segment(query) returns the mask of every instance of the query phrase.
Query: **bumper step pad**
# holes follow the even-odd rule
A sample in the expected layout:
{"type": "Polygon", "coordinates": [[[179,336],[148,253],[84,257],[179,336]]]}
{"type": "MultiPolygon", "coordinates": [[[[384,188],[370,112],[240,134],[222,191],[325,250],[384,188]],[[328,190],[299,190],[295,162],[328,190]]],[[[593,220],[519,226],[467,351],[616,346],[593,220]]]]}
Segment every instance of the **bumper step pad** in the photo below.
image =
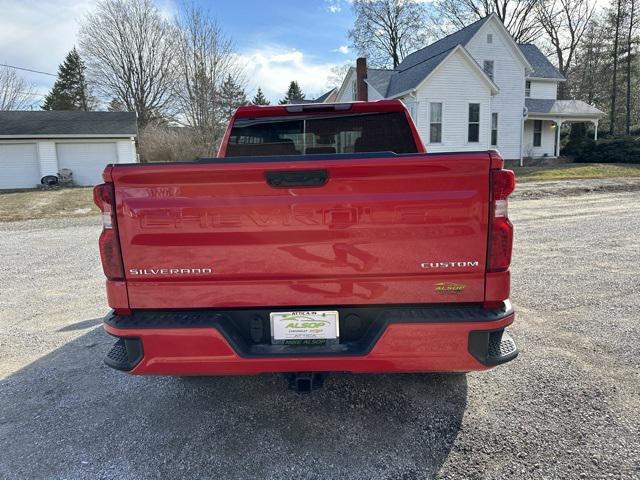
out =
{"type": "Polygon", "coordinates": [[[132,370],[140,361],[143,355],[141,341],[136,338],[119,338],[108,353],[104,360],[107,365],[117,370],[128,371],[132,370]]]}
{"type": "Polygon", "coordinates": [[[515,358],[518,354],[518,350],[515,342],[506,331],[506,329],[491,331],[472,331],[469,335],[469,351],[478,361],[487,366],[493,366],[505,363],[515,358]]]}
{"type": "Polygon", "coordinates": [[[501,335],[494,335],[490,336],[488,354],[489,359],[499,359],[513,354],[517,349],[515,342],[505,330],[501,335]]]}

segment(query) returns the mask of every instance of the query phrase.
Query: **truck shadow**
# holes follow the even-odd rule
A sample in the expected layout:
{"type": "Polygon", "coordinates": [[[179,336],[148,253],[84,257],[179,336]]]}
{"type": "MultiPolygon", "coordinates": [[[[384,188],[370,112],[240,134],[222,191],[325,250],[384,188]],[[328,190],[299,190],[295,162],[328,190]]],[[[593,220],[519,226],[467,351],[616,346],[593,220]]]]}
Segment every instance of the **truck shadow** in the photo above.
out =
{"type": "Polygon", "coordinates": [[[433,478],[447,458],[461,426],[467,395],[466,376],[422,375],[359,375],[335,374],[328,377],[323,389],[304,396],[288,390],[282,376],[173,378],[169,377],[135,377],[111,370],[101,362],[113,340],[98,327],[45,356],[0,382],[0,478],[145,478],[149,477],[264,478],[343,478],[392,479],[433,478]]]}

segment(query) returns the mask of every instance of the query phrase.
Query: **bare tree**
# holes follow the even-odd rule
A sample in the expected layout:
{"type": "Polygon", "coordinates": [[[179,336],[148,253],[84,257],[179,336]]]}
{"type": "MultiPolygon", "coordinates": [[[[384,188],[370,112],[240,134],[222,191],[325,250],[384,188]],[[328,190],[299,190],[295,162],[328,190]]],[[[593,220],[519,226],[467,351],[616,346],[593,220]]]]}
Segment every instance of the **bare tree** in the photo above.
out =
{"type": "Polygon", "coordinates": [[[544,29],[547,39],[550,43],[557,61],[558,69],[567,80],[567,82],[560,82],[558,94],[560,99],[568,98],[570,84],[571,71],[574,65],[575,55],[586,30],[590,24],[595,5],[591,0],[546,0],[538,2],[537,12],[540,23],[544,29]]]}
{"type": "Polygon", "coordinates": [[[15,71],[8,67],[0,66],[0,110],[19,110],[26,109],[33,101],[35,93],[33,86],[28,83],[25,79],[17,75],[15,71]]]}
{"type": "Polygon", "coordinates": [[[613,13],[613,22],[615,27],[615,31],[612,57],[613,61],[612,74],[612,78],[610,117],[609,134],[613,135],[615,131],[617,99],[617,88],[618,90],[617,79],[618,70],[619,42],[620,29],[623,19],[622,0],[615,0],[615,10],[613,13]]]}
{"type": "Polygon", "coordinates": [[[87,62],[89,78],[106,98],[112,98],[124,105],[125,109],[137,113],[139,128],[143,127],[153,120],[171,113],[176,76],[174,57],[174,47],[175,33],[173,26],[165,20],[151,0],[99,0],[93,13],[87,15],[82,21],[79,35],[80,45],[87,62]]]}
{"type": "Polygon", "coordinates": [[[221,91],[223,82],[229,78],[243,88],[245,82],[243,68],[235,54],[233,41],[222,30],[214,17],[207,12],[193,4],[183,4],[179,14],[175,21],[179,36],[177,61],[179,73],[179,80],[176,95],[184,123],[194,129],[200,134],[202,141],[207,143],[213,151],[217,142],[223,133],[227,119],[221,113],[223,109],[221,91]]]}
{"type": "Polygon", "coordinates": [[[330,74],[327,80],[327,88],[340,88],[349,70],[354,64],[348,61],[334,66],[330,69],[330,74]]]}
{"type": "Polygon", "coordinates": [[[354,47],[360,55],[368,57],[370,64],[382,67],[397,67],[405,56],[415,50],[424,47],[427,39],[426,22],[426,9],[423,3],[416,0],[354,0],[352,7],[356,18],[353,29],[349,30],[349,36],[354,47]]]}
{"type": "Polygon", "coordinates": [[[631,103],[632,95],[632,64],[633,52],[634,36],[636,25],[635,11],[636,5],[636,0],[627,0],[628,4],[627,26],[626,63],[626,121],[625,130],[627,135],[630,135],[631,125],[632,107],[631,103]]]}
{"type": "Polygon", "coordinates": [[[441,34],[447,34],[452,29],[460,29],[473,22],[494,13],[501,20],[516,42],[521,43],[531,42],[539,38],[544,31],[535,14],[536,5],[542,0],[435,0],[432,5],[436,15],[432,21],[435,31],[439,30],[441,34]]]}
{"type": "Polygon", "coordinates": [[[583,100],[590,104],[597,104],[603,108],[610,94],[608,90],[606,79],[609,71],[609,64],[607,56],[609,47],[608,43],[603,41],[606,36],[607,27],[602,16],[592,17],[590,23],[585,32],[576,52],[574,70],[573,68],[571,91],[575,98],[583,100]]]}

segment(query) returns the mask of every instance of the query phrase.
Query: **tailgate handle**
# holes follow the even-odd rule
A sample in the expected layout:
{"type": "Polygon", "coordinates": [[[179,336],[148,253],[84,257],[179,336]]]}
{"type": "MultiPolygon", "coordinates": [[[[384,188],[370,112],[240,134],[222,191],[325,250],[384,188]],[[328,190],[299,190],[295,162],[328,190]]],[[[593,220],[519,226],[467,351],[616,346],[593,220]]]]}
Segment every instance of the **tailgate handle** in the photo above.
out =
{"type": "Polygon", "coordinates": [[[328,182],[328,172],[325,170],[297,170],[295,171],[269,171],[265,172],[267,182],[270,186],[275,188],[298,187],[317,187],[322,186],[328,182]]]}

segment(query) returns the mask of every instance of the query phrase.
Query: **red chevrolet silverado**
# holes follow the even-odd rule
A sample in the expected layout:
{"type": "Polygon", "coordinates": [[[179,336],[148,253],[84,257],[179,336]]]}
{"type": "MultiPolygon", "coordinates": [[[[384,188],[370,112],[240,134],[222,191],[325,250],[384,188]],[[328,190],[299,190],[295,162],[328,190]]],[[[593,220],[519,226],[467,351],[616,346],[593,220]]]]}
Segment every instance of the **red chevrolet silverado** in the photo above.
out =
{"type": "Polygon", "coordinates": [[[487,369],[515,358],[518,350],[505,328],[515,320],[509,297],[513,229],[507,215],[507,198],[514,188],[514,176],[496,151],[427,154],[409,114],[399,100],[351,103],[240,107],[231,120],[216,158],[190,163],[126,164],[108,165],[103,174],[105,183],[94,187],[95,202],[102,211],[103,229],[99,244],[111,312],[104,318],[104,328],[118,340],[105,359],[109,366],[135,374],[184,375],[239,375],[283,371],[300,391],[314,388],[324,372],[464,372],[487,369]]]}

